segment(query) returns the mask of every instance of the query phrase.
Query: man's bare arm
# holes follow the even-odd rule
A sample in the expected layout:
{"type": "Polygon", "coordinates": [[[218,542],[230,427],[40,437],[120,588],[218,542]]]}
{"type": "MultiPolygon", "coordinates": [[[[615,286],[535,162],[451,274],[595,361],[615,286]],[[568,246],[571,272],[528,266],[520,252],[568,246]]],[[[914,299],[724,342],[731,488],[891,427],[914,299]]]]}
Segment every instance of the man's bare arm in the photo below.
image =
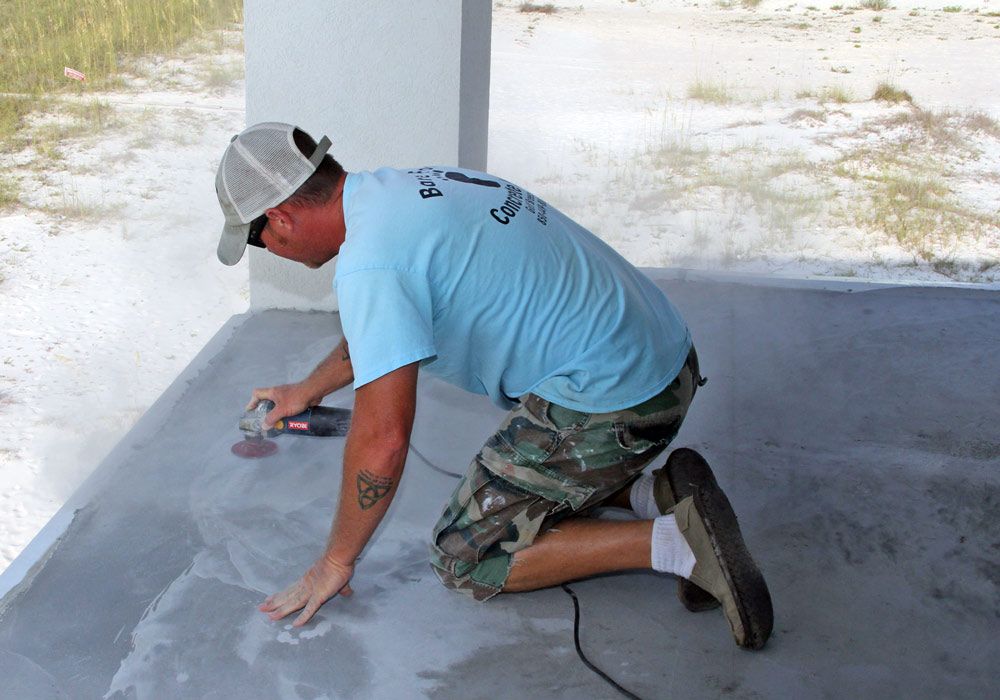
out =
{"type": "Polygon", "coordinates": [[[306,623],[325,601],[337,594],[348,595],[355,562],[384,516],[396,492],[405,461],[415,409],[418,362],[396,370],[358,389],[355,396],[355,406],[344,455],[344,466],[338,508],[324,554],[299,581],[280,593],[269,597],[259,608],[275,621],[297,610],[305,608],[293,623],[298,626],[306,623]]]}
{"type": "Polygon", "coordinates": [[[338,509],[325,554],[327,558],[346,564],[353,564],[374,532],[394,497],[405,463],[415,412],[418,363],[413,363],[388,374],[358,389],[355,396],[355,408],[344,454],[344,465],[338,509]]]}

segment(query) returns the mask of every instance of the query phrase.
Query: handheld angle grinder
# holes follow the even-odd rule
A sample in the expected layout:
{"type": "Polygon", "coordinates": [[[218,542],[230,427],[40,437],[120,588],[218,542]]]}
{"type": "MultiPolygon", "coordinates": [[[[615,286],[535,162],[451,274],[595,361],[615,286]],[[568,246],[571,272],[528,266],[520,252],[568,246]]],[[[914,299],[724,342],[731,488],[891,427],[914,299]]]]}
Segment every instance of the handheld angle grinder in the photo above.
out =
{"type": "Polygon", "coordinates": [[[244,433],[244,439],[231,447],[233,454],[247,458],[265,457],[277,451],[277,444],[269,439],[281,434],[290,434],[323,437],[345,437],[349,429],[352,413],[350,409],[316,406],[296,415],[286,417],[276,422],[272,428],[267,430],[263,428],[264,418],[275,406],[274,401],[262,400],[253,410],[245,412],[239,423],[239,429],[244,433]]]}

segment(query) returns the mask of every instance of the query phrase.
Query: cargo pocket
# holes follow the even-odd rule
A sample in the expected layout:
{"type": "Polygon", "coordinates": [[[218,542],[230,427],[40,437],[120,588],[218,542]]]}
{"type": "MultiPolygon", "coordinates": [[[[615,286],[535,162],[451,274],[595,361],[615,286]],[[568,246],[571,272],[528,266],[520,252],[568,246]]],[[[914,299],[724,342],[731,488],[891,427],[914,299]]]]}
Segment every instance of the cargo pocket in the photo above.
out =
{"type": "Polygon", "coordinates": [[[679,430],[682,418],[678,417],[665,423],[659,420],[640,420],[625,422],[618,422],[613,425],[614,432],[619,445],[622,449],[637,455],[653,450],[661,449],[672,441],[679,430]]]}
{"type": "MultiPolygon", "coordinates": [[[[509,444],[504,438],[501,433],[497,433],[488,440],[481,453],[484,466],[498,476],[518,488],[556,504],[565,505],[574,510],[587,500],[595,490],[595,487],[580,484],[560,473],[545,466],[544,459],[539,460],[530,455],[526,455],[517,447],[509,444]]],[[[551,455],[550,450],[545,458],[551,455]]]]}

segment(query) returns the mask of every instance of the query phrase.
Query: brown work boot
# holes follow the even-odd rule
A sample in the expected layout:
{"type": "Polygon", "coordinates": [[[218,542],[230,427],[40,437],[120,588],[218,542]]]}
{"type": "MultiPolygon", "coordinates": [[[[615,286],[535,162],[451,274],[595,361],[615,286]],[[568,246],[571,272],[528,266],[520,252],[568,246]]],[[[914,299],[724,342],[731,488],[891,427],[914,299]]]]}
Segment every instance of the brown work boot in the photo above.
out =
{"type": "MultiPolygon", "coordinates": [[[[696,487],[708,487],[719,488],[711,468],[700,454],[690,448],[679,448],[672,452],[664,467],[653,471],[654,479],[654,498],[661,515],[670,514],[678,502],[691,495],[696,487]]],[[[721,605],[712,595],[687,579],[678,576],[677,589],[677,597],[690,612],[699,612],[713,609],[721,605]]]]}
{"type": "Polygon", "coordinates": [[[694,493],[677,504],[674,511],[678,526],[695,555],[696,563],[689,579],[720,601],[736,642],[741,647],[749,649],[761,649],[768,639],[773,627],[773,612],[771,600],[766,583],[745,545],[735,515],[725,494],[717,487],[703,487],[694,488],[694,493]]]}

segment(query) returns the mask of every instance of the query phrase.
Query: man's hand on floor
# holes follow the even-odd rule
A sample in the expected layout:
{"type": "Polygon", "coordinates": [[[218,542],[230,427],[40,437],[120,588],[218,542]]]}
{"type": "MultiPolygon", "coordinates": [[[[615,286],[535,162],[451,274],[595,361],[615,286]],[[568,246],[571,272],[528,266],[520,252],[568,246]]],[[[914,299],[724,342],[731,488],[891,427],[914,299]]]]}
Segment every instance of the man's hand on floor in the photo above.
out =
{"type": "Polygon", "coordinates": [[[348,584],[353,574],[353,566],[347,566],[321,557],[306,573],[301,579],[281,592],[270,596],[259,606],[259,610],[266,613],[271,620],[279,620],[296,611],[302,609],[302,613],[293,621],[293,626],[299,627],[305,624],[327,600],[338,594],[345,596],[353,594],[352,590],[348,584]]]}

